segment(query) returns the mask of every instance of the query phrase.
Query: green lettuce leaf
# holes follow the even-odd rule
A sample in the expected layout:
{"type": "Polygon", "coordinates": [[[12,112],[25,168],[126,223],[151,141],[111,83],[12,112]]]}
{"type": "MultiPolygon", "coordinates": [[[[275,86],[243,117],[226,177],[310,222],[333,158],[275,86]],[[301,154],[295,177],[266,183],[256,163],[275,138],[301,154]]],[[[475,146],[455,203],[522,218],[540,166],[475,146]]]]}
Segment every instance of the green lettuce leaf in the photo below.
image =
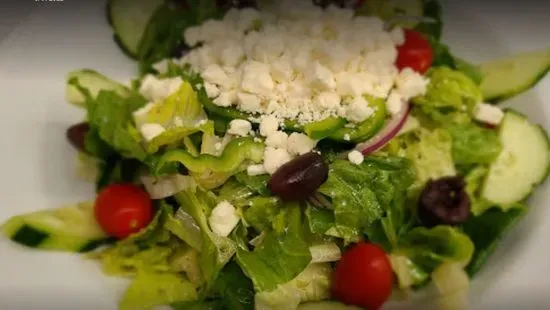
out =
{"type": "Polygon", "coordinates": [[[212,232],[208,224],[208,217],[216,202],[208,193],[198,190],[194,192],[189,190],[178,193],[174,196],[180,205],[180,208],[193,217],[200,229],[202,234],[202,245],[200,250],[199,263],[208,288],[211,287],[222,269],[235,254],[236,246],[229,238],[219,236],[212,232]]]}
{"type": "Polygon", "coordinates": [[[407,289],[420,284],[424,283],[429,278],[429,274],[426,272],[416,264],[408,257],[404,255],[394,254],[390,254],[389,257],[392,269],[396,276],[399,288],[403,289],[407,289]]]}
{"type": "Polygon", "coordinates": [[[489,164],[495,160],[502,150],[502,146],[498,134],[495,130],[487,129],[473,123],[467,124],[454,124],[447,126],[447,130],[450,134],[452,141],[452,156],[456,165],[489,164]]]}
{"type": "Polygon", "coordinates": [[[252,281],[245,275],[237,263],[231,262],[223,268],[212,289],[223,301],[224,309],[231,310],[254,310],[254,290],[252,281]]]}
{"type": "Polygon", "coordinates": [[[472,259],[466,269],[469,275],[472,276],[476,274],[486,262],[490,256],[496,249],[502,239],[523,217],[527,212],[527,208],[523,205],[517,204],[506,210],[502,210],[496,207],[489,210],[479,216],[471,217],[463,226],[464,233],[469,236],[475,246],[475,252],[472,259]]]}
{"type": "Polygon", "coordinates": [[[97,133],[98,137],[123,156],[129,158],[135,158],[139,160],[144,160],[147,155],[141,143],[141,135],[134,125],[132,117],[132,112],[141,107],[146,103],[144,98],[136,94],[127,97],[123,97],[113,91],[105,91],[103,90],[98,93],[97,97],[94,101],[87,104],[90,127],[97,133]]]}
{"type": "Polygon", "coordinates": [[[421,268],[430,272],[442,263],[449,261],[456,262],[466,266],[470,261],[474,253],[474,245],[471,239],[465,234],[458,229],[450,226],[440,225],[430,229],[422,227],[418,227],[411,230],[400,240],[399,249],[393,253],[404,255],[408,257],[421,268]]]}
{"type": "Polygon", "coordinates": [[[445,124],[449,122],[462,122],[469,121],[475,105],[482,101],[482,95],[478,86],[467,76],[461,72],[445,67],[434,67],[428,72],[427,76],[430,80],[426,94],[412,99],[412,103],[428,115],[435,121],[439,123],[445,124]]]}
{"type": "Polygon", "coordinates": [[[445,176],[451,176],[456,174],[454,163],[452,156],[452,142],[451,137],[448,132],[443,129],[430,130],[422,128],[398,138],[400,143],[400,150],[399,154],[411,160],[416,172],[416,179],[414,183],[414,190],[418,191],[430,179],[436,179],[445,176]]]}
{"type": "Polygon", "coordinates": [[[480,195],[481,187],[486,176],[488,172],[488,168],[484,166],[476,166],[468,171],[464,178],[466,183],[466,191],[470,199],[471,205],[471,213],[475,216],[480,215],[493,206],[493,204],[485,199],[480,195]]]}
{"type": "Polygon", "coordinates": [[[281,224],[275,224],[276,229],[266,232],[265,237],[262,242],[251,251],[241,247],[237,249],[237,261],[247,276],[252,279],[256,291],[271,291],[277,288],[278,285],[288,282],[294,278],[305,269],[311,260],[311,256],[308,244],[304,241],[303,221],[299,205],[293,204],[284,205],[284,211],[278,216],[281,224]]]}
{"type": "Polygon", "coordinates": [[[254,228],[258,232],[266,230],[273,229],[274,227],[273,219],[280,213],[281,209],[281,204],[280,200],[275,197],[255,197],[248,199],[247,204],[248,207],[244,213],[244,219],[246,223],[254,228]]]}
{"type": "Polygon", "coordinates": [[[328,263],[319,263],[315,264],[311,264],[295,278],[289,282],[278,286],[275,290],[267,292],[260,292],[256,294],[255,299],[256,309],[263,310],[287,310],[296,309],[300,303],[314,301],[318,301],[330,298],[330,285],[332,273],[332,269],[328,263]]]}
{"type": "Polygon", "coordinates": [[[258,194],[263,196],[267,196],[271,195],[271,191],[268,189],[267,184],[270,178],[270,176],[266,174],[262,175],[252,176],[249,175],[245,172],[241,172],[235,175],[235,179],[240,183],[244,185],[258,194]]]}
{"type": "Polygon", "coordinates": [[[167,273],[139,273],[130,285],[121,300],[119,305],[119,309],[124,310],[134,310],[141,309],[146,310],[151,309],[155,306],[171,304],[175,302],[188,301],[197,299],[197,294],[193,285],[183,277],[177,274],[167,273]]]}

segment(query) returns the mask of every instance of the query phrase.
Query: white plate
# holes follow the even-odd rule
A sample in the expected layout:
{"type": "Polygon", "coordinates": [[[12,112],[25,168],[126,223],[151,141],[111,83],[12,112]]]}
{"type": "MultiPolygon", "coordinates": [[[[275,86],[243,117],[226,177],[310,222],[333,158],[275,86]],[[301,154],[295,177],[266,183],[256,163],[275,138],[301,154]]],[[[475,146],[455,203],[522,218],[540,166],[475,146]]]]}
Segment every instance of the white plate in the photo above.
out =
{"type": "MultiPolygon", "coordinates": [[[[83,111],[66,104],[64,98],[65,74],[73,69],[87,67],[96,69],[111,77],[127,80],[135,73],[136,65],[124,57],[114,44],[105,17],[101,1],[85,1],[67,0],[60,2],[35,2],[36,8],[0,45],[0,97],[1,103],[0,141],[2,145],[0,156],[0,170],[3,174],[0,189],[2,204],[0,208],[0,222],[19,213],[57,206],[93,197],[93,186],[74,178],[75,153],[65,139],[65,128],[83,118],[83,111]]],[[[125,280],[103,276],[97,265],[73,255],[26,250],[1,238],[0,243],[0,309],[116,309],[117,299],[124,290],[125,280]]],[[[472,307],[478,309],[501,307],[523,308],[550,303],[550,266],[549,254],[550,210],[545,206],[550,203],[550,188],[545,184],[531,200],[531,211],[525,220],[509,234],[489,263],[473,283],[472,307]]],[[[445,39],[456,53],[474,61],[482,61],[516,52],[549,47],[550,7],[548,1],[524,1],[520,3],[459,2],[446,3],[445,39]]],[[[512,105],[528,115],[532,120],[550,127],[550,79],[546,78],[537,88],[510,101],[512,105]]]]}

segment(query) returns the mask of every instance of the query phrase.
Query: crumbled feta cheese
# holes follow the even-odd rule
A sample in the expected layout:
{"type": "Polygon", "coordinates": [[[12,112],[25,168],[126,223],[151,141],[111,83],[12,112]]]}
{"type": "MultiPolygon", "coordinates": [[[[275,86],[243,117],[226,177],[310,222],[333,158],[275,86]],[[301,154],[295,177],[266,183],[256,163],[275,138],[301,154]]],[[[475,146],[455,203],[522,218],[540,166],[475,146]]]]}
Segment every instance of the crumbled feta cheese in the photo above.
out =
{"type": "Polygon", "coordinates": [[[243,93],[238,93],[237,96],[241,109],[247,112],[255,112],[260,108],[260,104],[261,102],[259,97],[253,94],[243,93]]]}
{"type": "Polygon", "coordinates": [[[499,125],[502,120],[504,116],[504,112],[500,108],[490,104],[480,103],[475,106],[473,113],[474,113],[474,118],[479,121],[489,124],[494,125],[499,125]]]}
{"type": "Polygon", "coordinates": [[[265,141],[265,145],[268,146],[276,148],[281,148],[286,149],[287,147],[288,140],[288,136],[285,132],[281,131],[276,131],[268,135],[265,141]]]}
{"type": "Polygon", "coordinates": [[[236,120],[232,120],[229,124],[229,129],[226,131],[230,134],[236,135],[239,136],[244,136],[248,135],[252,127],[251,123],[248,121],[240,119],[234,119],[236,120]]]}
{"type": "Polygon", "coordinates": [[[335,88],[336,84],[333,72],[318,62],[314,62],[312,66],[309,79],[312,87],[322,90],[329,90],[335,88]]]}
{"type": "Polygon", "coordinates": [[[288,162],[292,159],[290,154],[288,153],[286,149],[269,147],[266,147],[264,153],[264,167],[268,174],[272,174],[276,172],[281,166],[288,162]]]}
{"type": "Polygon", "coordinates": [[[225,91],[227,92],[222,92],[217,98],[213,100],[214,104],[215,104],[222,107],[228,107],[230,106],[237,101],[237,92],[235,91],[225,91]]]}
{"type": "Polygon", "coordinates": [[[359,123],[363,121],[369,117],[374,113],[374,110],[370,107],[368,102],[362,95],[353,99],[349,105],[347,111],[347,119],[353,122],[359,123]]]}
{"type": "Polygon", "coordinates": [[[183,82],[182,77],[178,77],[163,79],[159,79],[152,75],[149,74],[144,77],[140,86],[139,92],[147,99],[151,101],[157,101],[162,100],[178,90],[183,82]]]}
{"type": "Polygon", "coordinates": [[[429,80],[424,77],[420,74],[408,67],[402,70],[396,78],[395,83],[398,91],[402,96],[404,100],[408,100],[417,96],[426,94],[427,87],[429,80]]]}
{"type": "Polygon", "coordinates": [[[267,173],[263,164],[258,164],[260,165],[251,165],[247,167],[247,173],[249,176],[253,176],[262,175],[267,173]]]}
{"type": "Polygon", "coordinates": [[[357,150],[354,150],[348,153],[348,160],[352,163],[356,165],[361,165],[364,160],[364,156],[361,152],[357,150]]]}
{"type": "Polygon", "coordinates": [[[395,115],[400,112],[404,108],[405,102],[400,94],[396,92],[392,92],[389,96],[386,101],[386,106],[388,111],[393,115],[395,115]]]}
{"type": "Polygon", "coordinates": [[[344,138],[345,141],[350,141],[351,139],[350,135],[349,134],[345,134],[343,138],[344,138]]]}
{"type": "Polygon", "coordinates": [[[233,229],[238,225],[240,219],[236,210],[233,205],[226,201],[222,201],[216,205],[216,206],[212,211],[210,216],[208,220],[211,228],[214,233],[219,236],[226,237],[230,234],[233,229]]]}
{"type": "Polygon", "coordinates": [[[203,85],[207,95],[210,98],[215,98],[219,96],[220,95],[220,91],[218,87],[215,85],[211,83],[207,82],[205,82],[204,85],[203,85]]]}
{"type": "Polygon", "coordinates": [[[149,102],[149,103],[133,112],[134,120],[135,118],[136,123],[139,123],[138,120],[139,119],[143,116],[147,115],[148,112],[155,106],[155,102],[149,102]]]}
{"type": "Polygon", "coordinates": [[[152,66],[157,72],[162,74],[168,71],[168,65],[169,61],[168,59],[164,59],[160,61],[152,65],[152,66]]]}
{"type": "Polygon", "coordinates": [[[222,85],[226,83],[228,79],[228,77],[224,70],[218,65],[216,64],[210,64],[201,74],[204,80],[213,83],[213,84],[222,85]]]}
{"type": "Polygon", "coordinates": [[[165,132],[165,128],[162,125],[154,123],[147,123],[142,125],[139,129],[142,135],[146,141],[150,141],[154,139],[156,137],[160,135],[164,132],[165,132]]]}
{"type": "Polygon", "coordinates": [[[273,133],[277,131],[279,127],[279,123],[277,119],[273,116],[267,116],[263,118],[262,117],[259,128],[260,132],[260,135],[266,137],[273,133]]]}
{"type": "Polygon", "coordinates": [[[251,93],[256,94],[267,94],[273,90],[275,86],[272,78],[270,74],[269,65],[256,61],[250,61],[244,68],[243,75],[243,79],[241,85],[242,89],[251,93]]]}
{"type": "Polygon", "coordinates": [[[287,150],[292,154],[296,154],[301,155],[307,153],[311,151],[316,147],[317,141],[310,139],[307,135],[300,133],[293,133],[288,137],[287,146],[287,150]]]}
{"type": "MultiPolygon", "coordinates": [[[[372,113],[372,109],[365,105],[350,103],[350,99],[368,95],[378,98],[388,98],[393,88],[406,100],[425,92],[428,80],[409,69],[399,71],[394,65],[397,54],[396,46],[404,42],[404,31],[399,27],[387,32],[381,18],[370,16],[354,16],[353,9],[330,8],[324,11],[310,3],[288,1],[274,3],[275,8],[268,13],[261,13],[253,9],[239,10],[230,10],[222,20],[209,20],[198,26],[189,28],[183,33],[188,44],[202,44],[180,59],[181,64],[188,64],[203,77],[208,96],[214,99],[216,105],[226,107],[234,105],[238,110],[272,116],[280,122],[289,118],[301,124],[336,116],[343,117],[353,122],[365,119],[372,113]],[[249,32],[260,22],[262,27],[249,32]]],[[[398,110],[397,99],[387,105],[394,112],[398,110]]]]}

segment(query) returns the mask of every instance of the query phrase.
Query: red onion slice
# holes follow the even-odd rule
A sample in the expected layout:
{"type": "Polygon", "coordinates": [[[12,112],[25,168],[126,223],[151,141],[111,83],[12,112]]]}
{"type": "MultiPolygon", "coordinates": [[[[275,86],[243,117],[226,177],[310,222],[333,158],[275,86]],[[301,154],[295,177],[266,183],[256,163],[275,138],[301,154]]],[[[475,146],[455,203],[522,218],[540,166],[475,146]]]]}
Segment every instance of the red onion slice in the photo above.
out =
{"type": "Polygon", "coordinates": [[[406,122],[409,112],[409,105],[407,102],[402,108],[400,112],[392,117],[382,130],[381,130],[374,136],[368,140],[362,143],[357,144],[356,149],[362,152],[363,155],[367,155],[381,148],[387,144],[391,139],[397,135],[402,128],[406,122]]]}

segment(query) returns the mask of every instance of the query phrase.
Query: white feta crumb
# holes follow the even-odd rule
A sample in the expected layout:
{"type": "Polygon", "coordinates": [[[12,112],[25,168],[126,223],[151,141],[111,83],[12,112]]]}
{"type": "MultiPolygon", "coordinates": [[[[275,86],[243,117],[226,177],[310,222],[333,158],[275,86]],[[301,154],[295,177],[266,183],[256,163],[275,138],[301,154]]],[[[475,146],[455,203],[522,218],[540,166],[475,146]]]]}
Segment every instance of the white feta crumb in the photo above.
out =
{"type": "Polygon", "coordinates": [[[266,174],[267,172],[263,164],[259,164],[257,165],[251,165],[247,167],[247,174],[250,176],[254,176],[266,174]]]}
{"type": "Polygon", "coordinates": [[[263,117],[260,123],[259,129],[260,131],[260,135],[266,137],[273,133],[277,131],[279,127],[279,123],[276,117],[272,116],[265,116],[267,117],[263,117]]]}
{"type": "Polygon", "coordinates": [[[341,98],[339,94],[336,92],[329,92],[325,91],[318,94],[315,100],[315,104],[318,106],[328,110],[334,110],[338,108],[341,102],[341,98]]]}
{"type": "Polygon", "coordinates": [[[143,116],[145,116],[155,105],[155,103],[153,102],[149,102],[149,103],[133,112],[134,120],[135,118],[136,123],[139,123],[138,120],[139,119],[143,116]]]}
{"type": "Polygon", "coordinates": [[[361,152],[357,150],[354,150],[348,153],[348,160],[352,163],[356,165],[360,165],[364,160],[364,156],[361,152]]]}
{"type": "Polygon", "coordinates": [[[332,71],[318,62],[314,62],[312,66],[309,79],[311,86],[320,90],[327,90],[334,89],[336,86],[334,75],[332,71]]]}
{"type": "Polygon", "coordinates": [[[230,134],[236,135],[239,136],[247,136],[252,128],[252,126],[250,122],[245,120],[239,119],[234,119],[236,120],[232,120],[229,124],[229,129],[226,131],[230,134]]]}
{"type": "Polygon", "coordinates": [[[389,112],[393,115],[395,115],[399,113],[403,108],[405,104],[405,102],[402,97],[399,93],[394,91],[388,96],[386,103],[386,107],[389,112]]]}
{"type": "Polygon", "coordinates": [[[251,61],[244,67],[243,74],[243,78],[241,84],[241,88],[246,91],[255,94],[262,94],[267,95],[274,89],[275,85],[270,73],[268,65],[257,61],[251,61]]]}
{"type": "Polygon", "coordinates": [[[368,101],[362,96],[357,96],[359,97],[355,97],[349,105],[347,109],[346,115],[348,120],[358,123],[363,121],[372,115],[374,111],[369,105],[368,101]]]}
{"type": "Polygon", "coordinates": [[[184,38],[186,43],[190,46],[194,46],[198,44],[200,40],[200,26],[193,26],[191,27],[187,27],[184,32],[184,38]]]}
{"type": "Polygon", "coordinates": [[[168,59],[164,59],[160,61],[152,65],[152,66],[158,73],[162,74],[167,72],[168,70],[168,65],[169,61],[168,59]]]}
{"type": "Polygon", "coordinates": [[[288,162],[292,159],[291,155],[288,153],[286,149],[276,148],[270,147],[266,147],[264,153],[264,167],[267,173],[272,174],[276,172],[281,166],[288,162]]]}
{"type": "Polygon", "coordinates": [[[242,61],[245,55],[244,47],[237,41],[230,41],[221,52],[221,60],[224,65],[230,67],[234,67],[242,61]]]}
{"type": "Polygon", "coordinates": [[[219,65],[215,64],[210,64],[201,74],[204,80],[218,85],[223,85],[227,82],[228,78],[227,74],[225,72],[219,65]]]}
{"type": "Polygon", "coordinates": [[[245,93],[241,92],[237,94],[237,98],[238,102],[240,105],[241,109],[247,112],[256,112],[260,107],[261,102],[259,97],[253,94],[245,93]]]}
{"type": "Polygon", "coordinates": [[[420,74],[408,67],[402,70],[396,78],[395,81],[397,89],[402,96],[404,100],[408,100],[417,96],[426,94],[427,86],[429,84],[429,80],[420,74]]]}
{"type": "Polygon", "coordinates": [[[221,93],[217,98],[213,100],[214,104],[215,104],[222,107],[228,107],[230,106],[237,101],[237,92],[233,91],[227,91],[225,92],[221,92],[221,93]]]}
{"type": "Polygon", "coordinates": [[[394,44],[398,46],[402,45],[405,41],[405,37],[403,29],[399,27],[396,27],[390,31],[390,36],[394,44]]]}
{"type": "Polygon", "coordinates": [[[236,227],[240,220],[240,219],[234,206],[226,201],[222,201],[216,205],[216,206],[212,211],[210,216],[208,220],[211,228],[214,233],[219,236],[226,237],[230,234],[232,230],[236,227]]]}
{"type": "Polygon", "coordinates": [[[489,124],[494,125],[499,125],[502,120],[504,116],[504,112],[500,108],[490,104],[480,103],[475,106],[473,113],[474,113],[474,118],[479,121],[489,124]]]}
{"type": "Polygon", "coordinates": [[[350,141],[350,139],[351,139],[349,134],[345,134],[343,138],[345,141],[350,141]]]}
{"type": "Polygon", "coordinates": [[[281,148],[285,149],[287,148],[288,136],[285,132],[281,131],[276,131],[270,134],[269,134],[265,140],[265,145],[268,146],[276,148],[281,148]]]}
{"type": "Polygon", "coordinates": [[[165,132],[165,128],[161,125],[156,123],[145,123],[147,124],[143,124],[140,128],[140,131],[142,135],[146,141],[150,141],[154,139],[156,137],[160,135],[164,132],[165,132]]]}
{"type": "Polygon", "coordinates": [[[211,83],[207,82],[204,83],[204,88],[206,93],[209,98],[215,98],[219,96],[220,95],[220,91],[218,87],[215,85],[211,83]]]}
{"type": "Polygon", "coordinates": [[[310,139],[307,135],[300,133],[293,133],[288,137],[287,147],[288,151],[292,154],[296,154],[301,155],[307,153],[311,151],[316,147],[317,141],[310,139]]]}

